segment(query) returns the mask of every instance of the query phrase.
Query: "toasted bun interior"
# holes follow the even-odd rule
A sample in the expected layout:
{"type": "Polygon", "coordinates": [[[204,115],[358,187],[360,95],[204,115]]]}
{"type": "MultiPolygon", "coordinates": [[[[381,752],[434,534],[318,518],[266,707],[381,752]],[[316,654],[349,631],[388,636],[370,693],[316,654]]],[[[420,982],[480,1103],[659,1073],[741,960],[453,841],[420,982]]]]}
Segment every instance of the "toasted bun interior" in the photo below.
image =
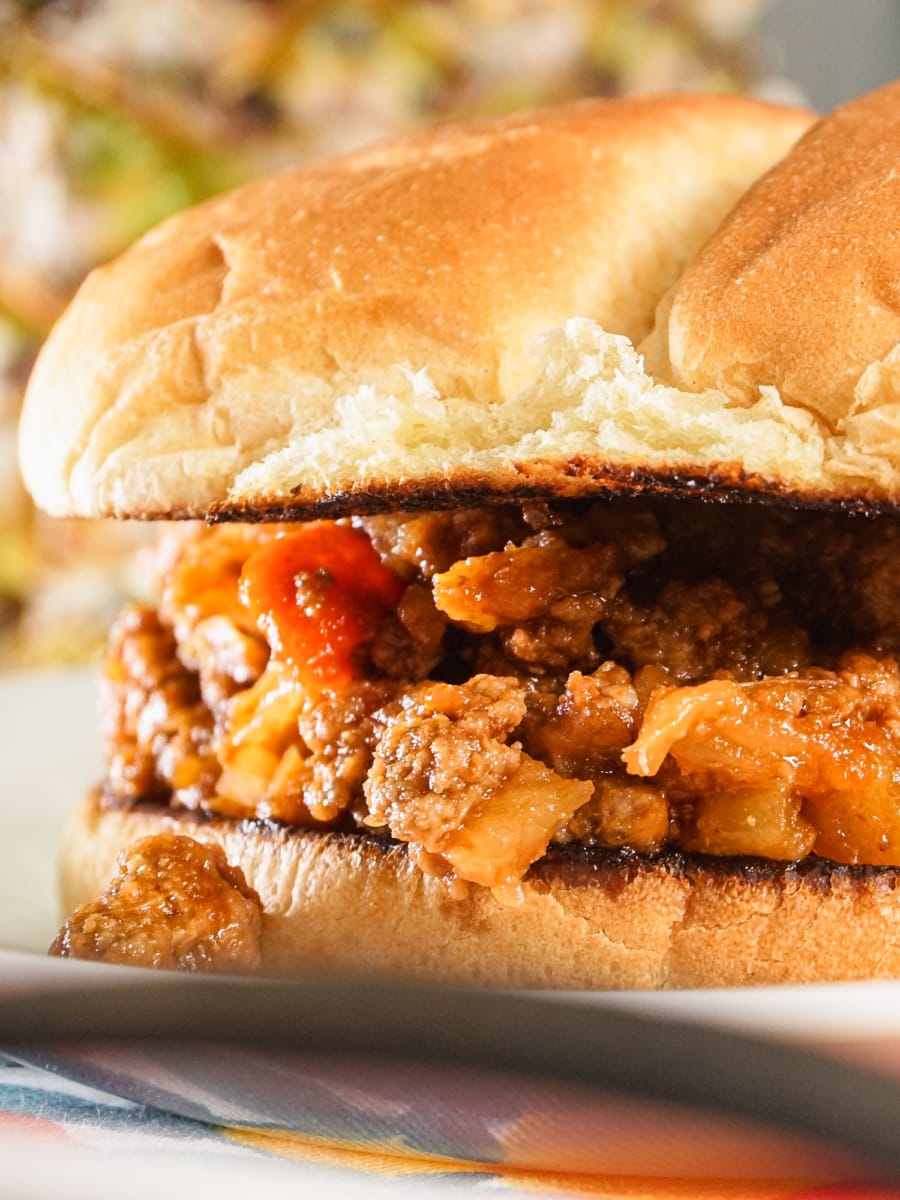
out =
{"type": "Polygon", "coordinates": [[[552,854],[535,865],[524,881],[521,904],[503,905],[485,889],[474,889],[466,899],[450,899],[443,884],[412,866],[405,848],[362,836],[312,832],[161,808],[105,809],[93,795],[76,810],[67,829],[63,852],[63,901],[66,911],[98,897],[114,874],[116,855],[134,840],[165,829],[221,845],[230,864],[239,866],[263,902],[263,972],[286,975],[325,969],[491,986],[635,989],[789,983],[900,976],[896,915],[900,896],[900,869],[843,867],[812,859],[796,864],[672,855],[651,861],[626,852],[552,854]]]}
{"type": "Polygon", "coordinates": [[[722,396],[693,399],[654,387],[631,347],[651,331],[656,305],[749,185],[784,154],[813,120],[809,113],[739,98],[680,95],[602,102],[449,126],[263,180],[173,218],[89,278],[51,336],[32,375],[22,426],[21,456],[25,480],[40,504],[54,514],[133,516],[304,515],[321,505],[340,508],[433,501],[445,494],[579,494],[641,470],[659,474],[718,463],[737,483],[746,472],[816,482],[823,452],[813,423],[774,404],[731,412],[722,396]]]}

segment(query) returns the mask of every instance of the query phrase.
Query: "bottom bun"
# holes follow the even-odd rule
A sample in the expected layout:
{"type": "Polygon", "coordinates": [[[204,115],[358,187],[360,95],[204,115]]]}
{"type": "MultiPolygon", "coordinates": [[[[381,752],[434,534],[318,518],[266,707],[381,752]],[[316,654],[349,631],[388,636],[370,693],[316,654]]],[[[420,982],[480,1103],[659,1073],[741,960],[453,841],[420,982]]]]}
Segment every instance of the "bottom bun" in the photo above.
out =
{"type": "Polygon", "coordinates": [[[900,868],[850,867],[812,858],[793,865],[758,859],[722,859],[671,853],[648,859],[630,852],[556,848],[533,867],[523,883],[521,904],[503,904],[486,890],[473,888],[466,899],[451,899],[442,881],[425,875],[411,863],[405,847],[364,835],[315,832],[154,806],[106,807],[95,794],[74,812],[66,832],[62,860],[62,896],[67,912],[101,894],[114,873],[117,853],[136,839],[158,832],[176,832],[222,846],[229,863],[240,866],[264,905],[263,970],[269,974],[296,975],[312,969],[396,975],[422,980],[494,986],[611,989],[723,986],[900,977],[900,868]]]}

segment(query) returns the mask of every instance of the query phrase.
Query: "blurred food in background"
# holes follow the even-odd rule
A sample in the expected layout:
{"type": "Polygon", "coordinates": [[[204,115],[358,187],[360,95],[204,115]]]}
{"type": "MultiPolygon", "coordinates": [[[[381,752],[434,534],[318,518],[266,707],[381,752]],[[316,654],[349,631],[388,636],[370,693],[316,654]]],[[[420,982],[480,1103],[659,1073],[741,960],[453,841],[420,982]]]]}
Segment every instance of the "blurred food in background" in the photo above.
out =
{"type": "Polygon", "coordinates": [[[23,387],[38,344],[85,273],[166,215],[254,175],[303,158],[345,150],[366,141],[451,116],[504,111],[579,97],[684,87],[746,91],[762,71],[753,29],[766,0],[421,0],[405,3],[353,0],[333,5],[306,0],[0,0],[0,667],[80,661],[97,652],[123,595],[141,595],[143,574],[136,551],[148,528],[120,523],[53,522],[34,512],[19,483],[15,462],[15,426],[23,387]]]}

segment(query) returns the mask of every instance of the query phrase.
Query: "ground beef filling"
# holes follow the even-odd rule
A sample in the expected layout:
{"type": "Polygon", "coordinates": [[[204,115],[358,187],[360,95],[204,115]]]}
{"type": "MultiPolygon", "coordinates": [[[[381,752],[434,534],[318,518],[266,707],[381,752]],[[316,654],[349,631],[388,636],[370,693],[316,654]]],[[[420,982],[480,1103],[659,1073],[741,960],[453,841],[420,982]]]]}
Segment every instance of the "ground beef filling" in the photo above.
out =
{"type": "Polygon", "coordinates": [[[497,889],[511,888],[553,841],[656,852],[667,846],[714,855],[755,855],[792,861],[812,853],[845,863],[900,864],[900,588],[900,521],[687,503],[619,501],[391,515],[297,526],[222,526],[173,534],[160,552],[161,598],[158,609],[129,608],[115,627],[106,666],[103,704],[109,756],[107,795],[118,802],[146,799],[305,826],[370,829],[408,843],[413,860],[429,873],[497,889]]]}

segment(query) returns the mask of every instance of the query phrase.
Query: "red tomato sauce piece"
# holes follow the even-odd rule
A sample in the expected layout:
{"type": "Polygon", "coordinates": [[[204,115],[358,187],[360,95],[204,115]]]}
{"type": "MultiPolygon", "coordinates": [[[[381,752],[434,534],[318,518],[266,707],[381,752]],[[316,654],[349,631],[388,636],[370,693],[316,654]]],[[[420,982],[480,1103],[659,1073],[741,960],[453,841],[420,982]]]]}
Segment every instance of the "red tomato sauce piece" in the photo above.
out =
{"type": "Polygon", "coordinates": [[[289,664],[307,687],[342,687],[359,675],[358,650],[374,636],[376,623],[398,600],[406,584],[380,561],[368,538],[361,532],[329,522],[313,522],[263,545],[248,558],[241,573],[239,595],[268,641],[275,659],[289,664]]]}

